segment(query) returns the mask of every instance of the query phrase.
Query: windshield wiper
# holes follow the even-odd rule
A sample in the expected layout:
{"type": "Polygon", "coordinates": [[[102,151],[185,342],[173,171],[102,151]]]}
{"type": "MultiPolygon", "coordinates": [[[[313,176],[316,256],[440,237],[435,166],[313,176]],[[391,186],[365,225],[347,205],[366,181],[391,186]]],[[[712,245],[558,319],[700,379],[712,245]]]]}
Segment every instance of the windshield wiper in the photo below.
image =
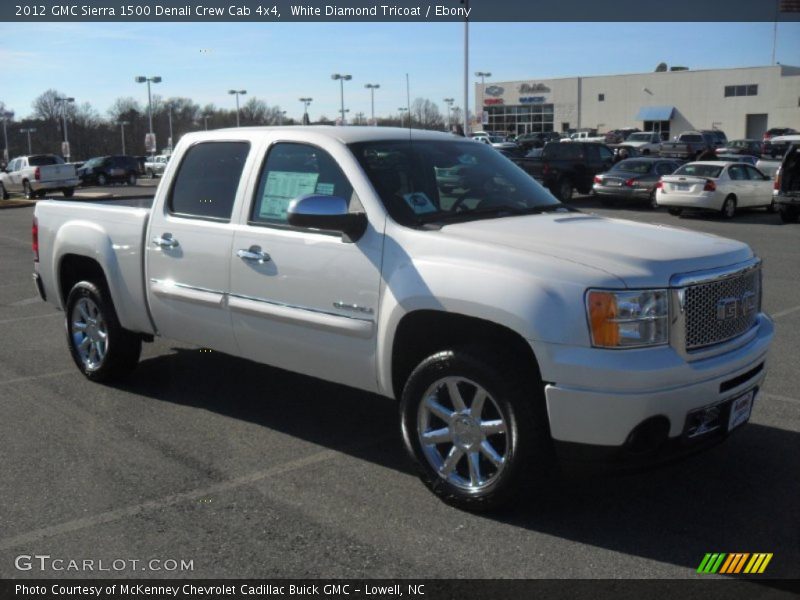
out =
{"type": "Polygon", "coordinates": [[[503,205],[474,209],[460,212],[446,213],[438,213],[429,217],[419,217],[418,222],[422,224],[441,222],[454,222],[466,220],[471,220],[475,218],[500,218],[512,216],[540,214],[557,210],[569,210],[569,208],[562,204],[549,205],[523,208],[509,205],[503,205]]]}

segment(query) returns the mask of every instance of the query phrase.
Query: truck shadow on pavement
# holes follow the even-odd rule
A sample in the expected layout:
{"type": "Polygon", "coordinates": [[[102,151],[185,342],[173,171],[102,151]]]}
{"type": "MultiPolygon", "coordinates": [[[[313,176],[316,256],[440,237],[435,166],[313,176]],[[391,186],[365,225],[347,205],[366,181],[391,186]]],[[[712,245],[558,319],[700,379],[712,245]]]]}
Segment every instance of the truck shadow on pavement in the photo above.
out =
{"type": "MultiPolygon", "coordinates": [[[[685,567],[690,577],[707,552],[770,552],[775,554],[761,582],[769,584],[767,577],[796,578],[800,555],[796,542],[800,492],[800,471],[796,468],[800,449],[800,433],[753,423],[734,433],[728,441],[701,454],[654,469],[624,474],[568,469],[545,490],[536,493],[530,503],[499,513],[464,517],[479,521],[490,520],[616,552],[685,567]]],[[[246,421],[404,473],[414,473],[401,445],[396,402],[386,398],[218,353],[174,347],[175,353],[142,360],[133,378],[119,388],[156,400],[199,408],[246,421]]],[[[619,577],[636,577],[636,573],[620,572],[619,577]]],[[[771,402],[764,395],[759,402],[771,402]]],[[[430,494],[429,502],[439,502],[430,494]]]]}

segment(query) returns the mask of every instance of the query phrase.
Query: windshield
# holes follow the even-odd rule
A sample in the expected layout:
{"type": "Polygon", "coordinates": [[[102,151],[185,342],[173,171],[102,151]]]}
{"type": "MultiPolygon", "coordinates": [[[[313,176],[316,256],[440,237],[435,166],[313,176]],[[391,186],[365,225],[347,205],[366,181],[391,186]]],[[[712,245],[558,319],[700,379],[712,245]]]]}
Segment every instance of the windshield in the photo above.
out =
{"type": "Polygon", "coordinates": [[[629,135],[626,141],[649,141],[652,136],[648,133],[634,133],[629,135]]]}
{"type": "Polygon", "coordinates": [[[413,226],[428,222],[464,220],[540,212],[564,207],[556,199],[525,172],[491,147],[464,141],[399,141],[351,143],[350,148],[366,173],[392,218],[404,225],[413,226]]]}
{"type": "Polygon", "coordinates": [[[98,158],[93,158],[87,161],[84,165],[84,167],[94,167],[100,165],[103,161],[103,157],[96,157],[98,158]]]}
{"type": "Polygon", "coordinates": [[[681,167],[672,174],[675,175],[683,175],[714,178],[718,178],[723,168],[724,167],[719,166],[703,164],[689,164],[681,167]]]}
{"type": "Polygon", "coordinates": [[[623,160],[615,165],[610,171],[620,171],[641,174],[646,174],[650,172],[652,163],[646,161],[636,160],[623,160]]]}

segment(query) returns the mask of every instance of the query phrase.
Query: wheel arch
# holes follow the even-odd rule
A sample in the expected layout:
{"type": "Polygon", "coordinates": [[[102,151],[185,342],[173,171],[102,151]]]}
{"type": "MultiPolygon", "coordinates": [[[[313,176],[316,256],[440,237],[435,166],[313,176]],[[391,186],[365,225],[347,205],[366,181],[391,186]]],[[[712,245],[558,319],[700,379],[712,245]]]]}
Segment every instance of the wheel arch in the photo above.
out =
{"type": "Polygon", "coordinates": [[[463,314],[425,309],[420,309],[405,314],[398,323],[391,346],[391,391],[396,398],[400,397],[405,383],[412,371],[422,360],[438,351],[465,344],[500,347],[524,367],[530,367],[532,375],[540,378],[539,365],[532,347],[520,334],[505,326],[495,322],[463,314]]]}

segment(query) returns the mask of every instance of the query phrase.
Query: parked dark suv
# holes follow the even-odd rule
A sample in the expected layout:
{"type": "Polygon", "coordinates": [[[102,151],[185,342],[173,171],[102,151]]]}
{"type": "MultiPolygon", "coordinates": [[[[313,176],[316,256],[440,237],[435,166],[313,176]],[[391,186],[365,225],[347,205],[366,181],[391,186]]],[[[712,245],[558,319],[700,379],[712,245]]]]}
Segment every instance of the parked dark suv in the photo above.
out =
{"type": "Polygon", "coordinates": [[[135,185],[140,172],[140,166],[137,157],[122,155],[92,158],[84,163],[82,167],[76,171],[83,185],[98,185],[103,186],[115,182],[122,182],[131,185],[135,185]]]}

